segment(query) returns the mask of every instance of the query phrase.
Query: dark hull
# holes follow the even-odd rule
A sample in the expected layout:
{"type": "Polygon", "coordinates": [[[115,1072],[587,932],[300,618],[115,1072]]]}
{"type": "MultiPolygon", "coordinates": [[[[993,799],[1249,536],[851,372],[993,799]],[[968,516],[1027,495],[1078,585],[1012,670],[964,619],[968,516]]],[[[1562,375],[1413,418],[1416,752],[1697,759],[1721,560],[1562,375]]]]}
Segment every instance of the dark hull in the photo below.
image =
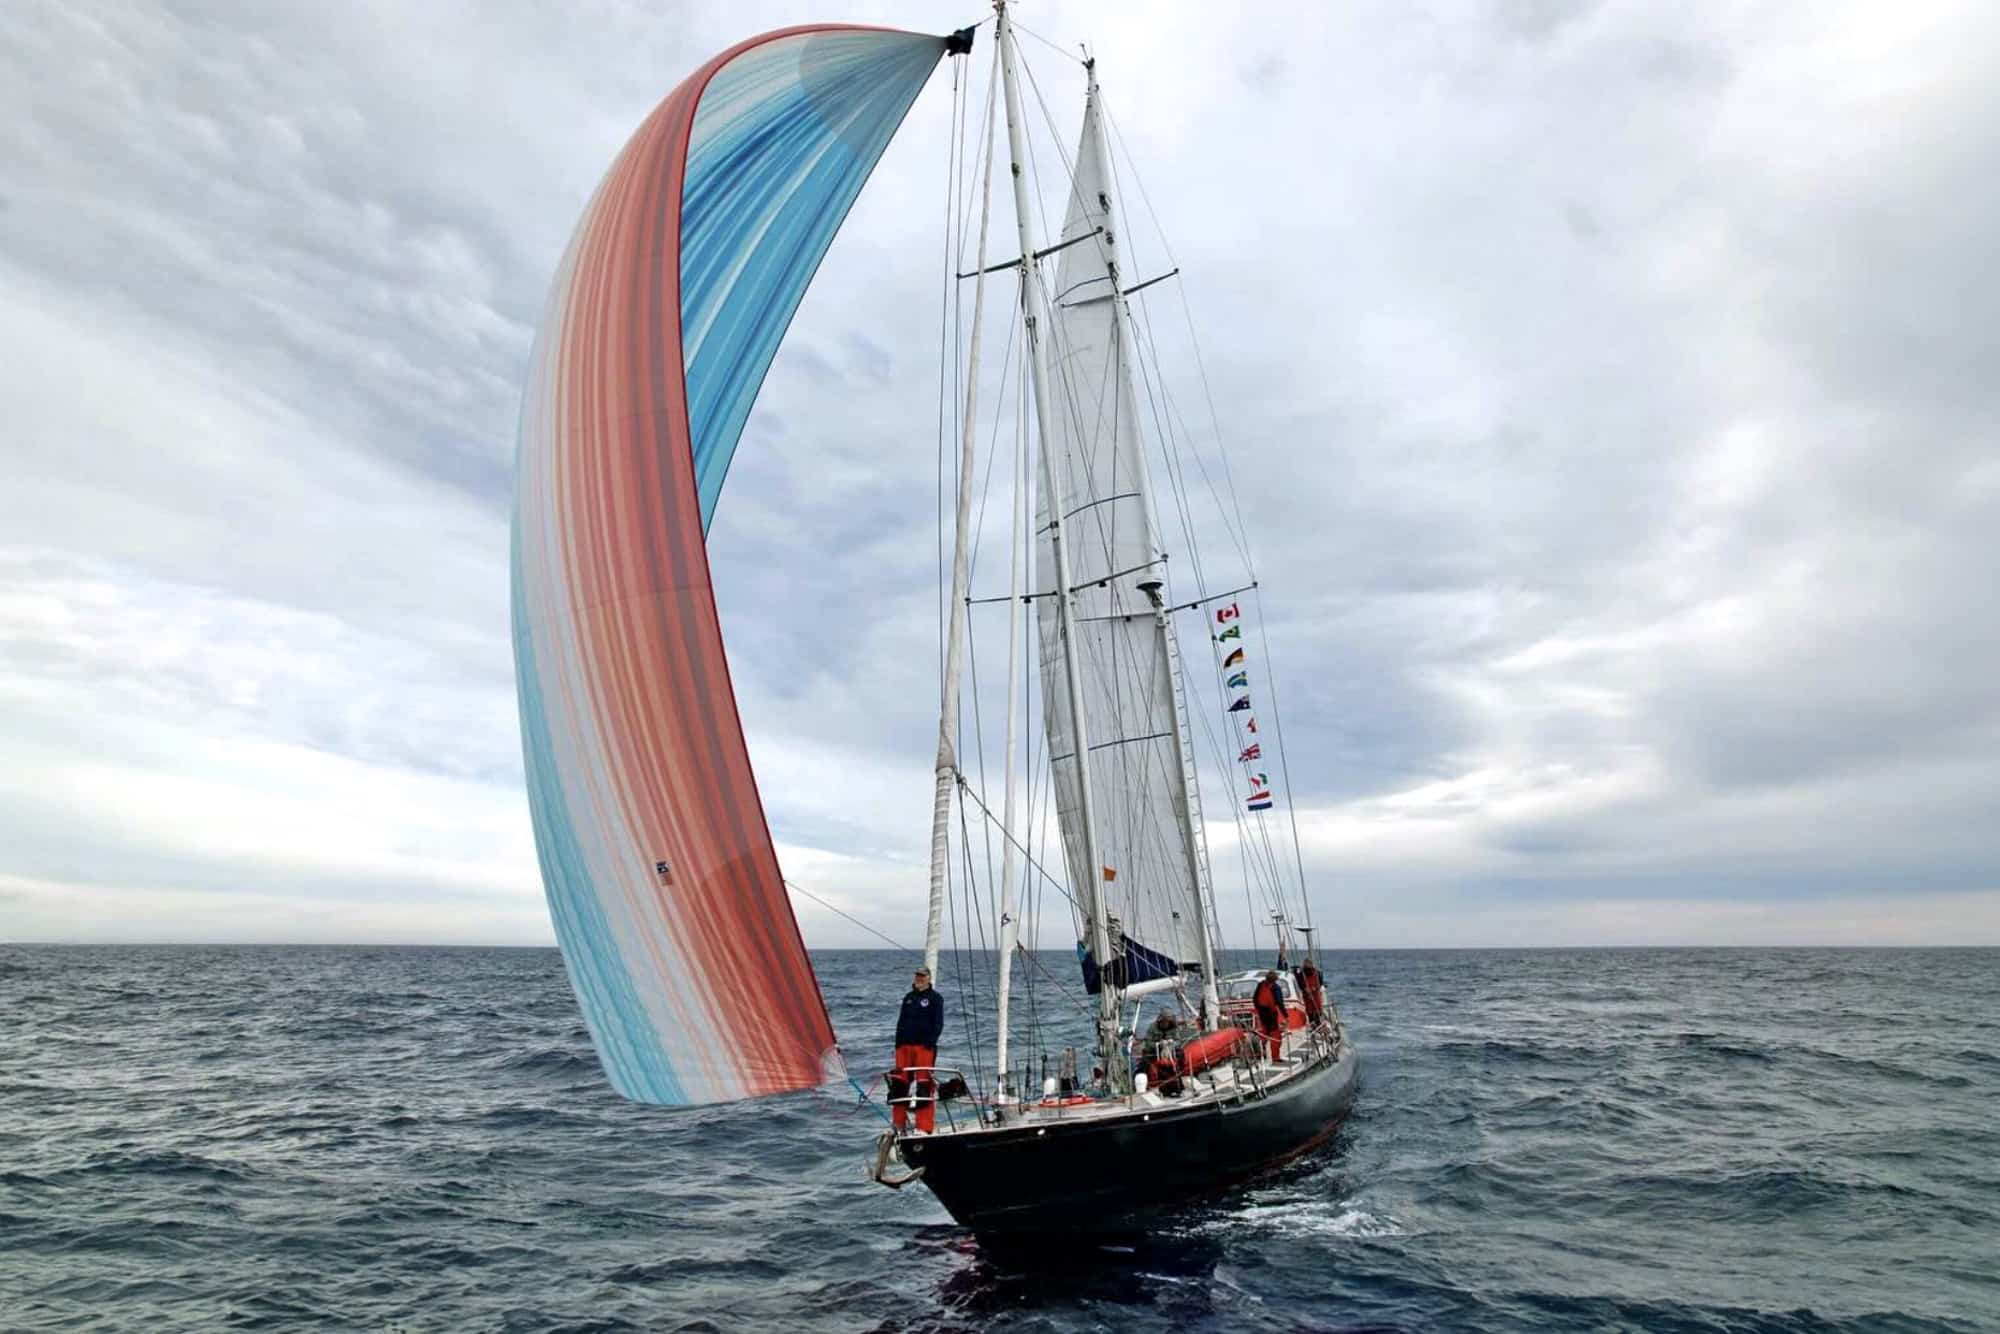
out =
{"type": "Polygon", "coordinates": [[[911,1168],[924,1168],[923,1181],[958,1222],[981,1233],[1116,1231],[1147,1214],[1255,1179],[1331,1138],[1348,1113],[1358,1081],[1358,1061],[1351,1042],[1318,1066],[1294,1075],[1265,1097],[1247,1096],[1238,1102],[1187,1107],[1161,1106],[1146,1114],[1034,1124],[993,1131],[905,1139],[901,1154],[911,1168]]]}

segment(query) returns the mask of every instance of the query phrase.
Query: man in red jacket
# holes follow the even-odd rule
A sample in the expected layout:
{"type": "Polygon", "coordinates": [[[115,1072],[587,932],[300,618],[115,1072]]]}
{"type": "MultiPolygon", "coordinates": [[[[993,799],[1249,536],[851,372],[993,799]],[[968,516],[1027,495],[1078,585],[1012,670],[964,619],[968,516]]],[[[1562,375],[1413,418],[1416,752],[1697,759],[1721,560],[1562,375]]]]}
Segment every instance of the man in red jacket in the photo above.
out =
{"type": "Polygon", "coordinates": [[[1294,975],[1299,985],[1308,1023],[1314,1026],[1319,1025],[1324,1011],[1322,978],[1312,959],[1308,956],[1294,975]]]}
{"type": "Polygon", "coordinates": [[[1270,1060],[1277,1061],[1282,1059],[1282,1037],[1284,1029],[1284,1002],[1277,971],[1271,969],[1258,984],[1252,998],[1258,1028],[1268,1042],[1270,1060]]]}

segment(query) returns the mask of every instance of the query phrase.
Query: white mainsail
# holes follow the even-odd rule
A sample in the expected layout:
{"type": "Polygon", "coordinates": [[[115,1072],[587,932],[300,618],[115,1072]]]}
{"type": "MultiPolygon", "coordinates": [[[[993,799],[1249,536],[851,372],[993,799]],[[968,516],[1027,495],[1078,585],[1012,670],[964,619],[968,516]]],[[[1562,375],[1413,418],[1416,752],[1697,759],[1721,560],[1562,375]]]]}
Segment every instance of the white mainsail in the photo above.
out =
{"type": "MultiPolygon", "coordinates": [[[[1086,109],[1051,300],[1049,437],[1042,443],[1066,506],[1063,519],[1074,599],[1073,612],[1099,866],[1090,865],[1074,724],[1067,691],[1044,688],[1045,720],[1061,829],[1071,882],[1081,888],[1096,883],[1106,911],[1126,938],[1186,965],[1204,958],[1196,857],[1190,851],[1171,671],[1153,595],[1166,585],[1166,562],[1156,534],[1130,363],[1118,311],[1120,273],[1110,179],[1094,86],[1086,109]]],[[[1054,682],[1062,676],[1062,621],[1055,597],[1037,599],[1042,680],[1054,682]]],[[[1057,588],[1047,489],[1037,498],[1037,586],[1057,588]]]]}

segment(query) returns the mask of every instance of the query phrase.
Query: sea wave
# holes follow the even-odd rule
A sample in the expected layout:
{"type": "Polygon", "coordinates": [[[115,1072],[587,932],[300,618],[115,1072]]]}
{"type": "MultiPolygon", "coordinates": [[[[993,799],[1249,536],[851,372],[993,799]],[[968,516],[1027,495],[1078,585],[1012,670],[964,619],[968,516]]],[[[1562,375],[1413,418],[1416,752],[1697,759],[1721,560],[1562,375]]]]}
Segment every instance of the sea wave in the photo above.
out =
{"type": "MultiPolygon", "coordinates": [[[[1995,1328],[1990,1241],[1999,1231],[2000,955],[1992,952],[1525,951],[1322,955],[1365,1067],[1355,1114],[1330,1146],[1267,1180],[1169,1215],[1151,1232],[1096,1245],[997,1248],[956,1228],[921,1185],[890,1193],[862,1179],[878,1120],[846,1091],[675,1111],[624,1103],[605,1084],[553,951],[0,949],[0,1282],[7,1328],[203,1331],[226,1328],[1097,1330],[1424,1330],[1953,1331],[1995,1328]]],[[[887,1060],[900,956],[835,953],[814,958],[853,1069],[869,1072],[887,1060]]],[[[969,978],[993,967],[987,959],[951,963],[941,975],[969,978]]],[[[947,1029],[946,1052],[970,1060],[964,1033],[947,1029]]]]}

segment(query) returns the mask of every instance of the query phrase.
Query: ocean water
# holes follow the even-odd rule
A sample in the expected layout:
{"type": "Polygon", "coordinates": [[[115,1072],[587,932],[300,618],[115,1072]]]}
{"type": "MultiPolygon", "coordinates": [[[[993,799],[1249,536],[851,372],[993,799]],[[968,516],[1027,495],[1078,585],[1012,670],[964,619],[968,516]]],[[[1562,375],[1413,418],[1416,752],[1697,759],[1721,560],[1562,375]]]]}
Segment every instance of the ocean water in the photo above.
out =
{"type": "MultiPolygon", "coordinates": [[[[718,1330],[2000,1330],[2000,951],[1684,950],[1327,953],[1322,959],[1365,1061],[1357,1111],[1333,1145],[1276,1178],[1167,1220],[1145,1239],[1039,1258],[986,1255],[919,1187],[894,1194],[863,1179],[877,1112],[828,1093],[673,1112],[623,1104],[600,1077],[555,953],[546,950],[0,947],[0,1330],[718,1330]]],[[[838,1027],[857,1068],[881,1060],[906,976],[901,955],[837,952],[815,956],[838,1027]]],[[[944,1055],[967,1057],[955,1022],[944,1055]]]]}

